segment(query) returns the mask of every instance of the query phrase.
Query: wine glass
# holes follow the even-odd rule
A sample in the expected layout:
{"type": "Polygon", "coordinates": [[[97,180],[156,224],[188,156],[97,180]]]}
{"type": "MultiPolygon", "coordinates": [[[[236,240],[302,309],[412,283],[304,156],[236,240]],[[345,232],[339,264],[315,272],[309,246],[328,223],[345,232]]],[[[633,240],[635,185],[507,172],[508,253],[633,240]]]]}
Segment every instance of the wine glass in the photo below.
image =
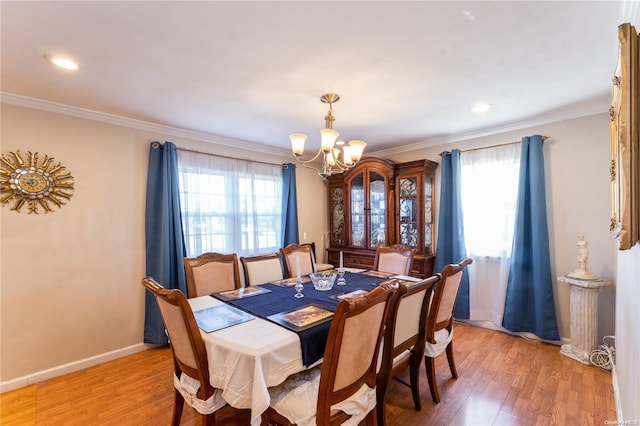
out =
{"type": "Polygon", "coordinates": [[[345,271],[342,267],[338,269],[338,277],[336,285],[346,285],[346,281],[344,277],[345,271]]]}
{"type": "Polygon", "coordinates": [[[296,294],[293,296],[296,298],[303,298],[304,296],[302,293],[303,288],[302,280],[300,276],[297,276],[296,281],[294,288],[296,290],[296,294]]]}

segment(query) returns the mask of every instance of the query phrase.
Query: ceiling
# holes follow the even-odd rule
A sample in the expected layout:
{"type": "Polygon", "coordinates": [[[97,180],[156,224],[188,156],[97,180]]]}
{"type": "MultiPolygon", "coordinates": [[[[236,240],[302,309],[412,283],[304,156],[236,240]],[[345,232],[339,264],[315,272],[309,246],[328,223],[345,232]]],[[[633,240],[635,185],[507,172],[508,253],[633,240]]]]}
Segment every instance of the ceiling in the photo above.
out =
{"type": "Polygon", "coordinates": [[[1,5],[1,88],[4,99],[17,95],[206,134],[232,141],[236,140],[289,149],[289,133],[300,132],[309,135],[307,147],[316,151],[328,106],[320,102],[321,94],[334,91],[342,98],[334,105],[335,127],[341,138],[366,140],[368,153],[408,145],[431,145],[607,111],[611,94],[611,79],[617,59],[617,25],[625,21],[630,1],[564,1],[460,2],[455,1],[319,2],[94,2],[39,2],[2,0],[1,5]],[[74,72],[56,69],[43,59],[43,54],[64,54],[80,62],[81,70],[74,72]],[[490,102],[494,108],[483,114],[473,114],[468,109],[477,102],[490,102]]]}

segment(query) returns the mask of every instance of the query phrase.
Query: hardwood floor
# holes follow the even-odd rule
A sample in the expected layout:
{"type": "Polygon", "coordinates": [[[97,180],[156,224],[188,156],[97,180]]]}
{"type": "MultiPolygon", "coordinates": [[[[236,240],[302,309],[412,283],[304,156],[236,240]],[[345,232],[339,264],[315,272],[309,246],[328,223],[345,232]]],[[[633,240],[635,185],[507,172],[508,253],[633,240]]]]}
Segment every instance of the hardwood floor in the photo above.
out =
{"type": "MultiPolygon", "coordinates": [[[[420,378],[423,407],[419,413],[414,409],[409,389],[395,380],[390,386],[387,401],[387,424],[391,426],[426,425],[519,425],[603,425],[606,420],[617,420],[610,372],[594,366],[586,366],[561,355],[558,347],[511,336],[494,331],[456,323],[454,349],[459,378],[452,380],[444,354],[437,359],[436,365],[441,404],[434,404],[431,400],[423,365],[420,378]]],[[[171,420],[173,391],[171,374],[173,366],[169,348],[159,348],[136,354],[0,395],[1,403],[0,425],[169,425],[171,420]]],[[[244,425],[248,423],[248,412],[229,408],[219,413],[218,421],[221,426],[244,425]]],[[[191,408],[185,406],[181,425],[201,425],[200,419],[191,408]]]]}

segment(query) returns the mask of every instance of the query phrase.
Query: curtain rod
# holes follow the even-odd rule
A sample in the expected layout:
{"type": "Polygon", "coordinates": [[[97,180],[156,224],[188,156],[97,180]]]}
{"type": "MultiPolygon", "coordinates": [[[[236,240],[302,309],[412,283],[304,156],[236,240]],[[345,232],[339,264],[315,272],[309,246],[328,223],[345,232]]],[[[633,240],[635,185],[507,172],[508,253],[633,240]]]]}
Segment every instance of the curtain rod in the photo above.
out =
{"type": "Polygon", "coordinates": [[[247,161],[256,163],[261,164],[278,166],[282,166],[287,163],[273,163],[253,160],[249,160],[238,158],[227,156],[215,154],[194,150],[176,147],[176,151],[182,151],[200,154],[210,155],[222,158],[236,160],[247,161]]]}
{"type": "MultiPolygon", "coordinates": [[[[472,148],[460,150],[461,153],[465,152],[469,152],[486,149],[494,148],[511,145],[518,144],[522,143],[520,142],[522,141],[512,141],[514,142],[509,142],[487,146],[481,147],[472,148]]],[[[541,136],[542,142],[550,138],[547,136],[541,136]]],[[[451,151],[446,151],[449,152],[451,151]]],[[[443,154],[438,154],[441,155],[443,154]]]]}

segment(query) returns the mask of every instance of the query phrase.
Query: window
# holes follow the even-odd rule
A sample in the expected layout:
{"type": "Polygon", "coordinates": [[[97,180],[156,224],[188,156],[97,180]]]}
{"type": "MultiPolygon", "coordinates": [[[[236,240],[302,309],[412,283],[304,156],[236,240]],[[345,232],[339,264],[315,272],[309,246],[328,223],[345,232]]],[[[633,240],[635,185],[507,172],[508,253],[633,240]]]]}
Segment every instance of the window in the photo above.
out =
{"type": "Polygon", "coordinates": [[[507,286],[514,227],[519,175],[520,143],[507,146],[470,151],[461,153],[461,192],[465,239],[467,254],[475,260],[469,267],[470,320],[490,321],[498,325],[502,324],[507,286]]]}
{"type": "Polygon", "coordinates": [[[187,256],[196,256],[204,252],[236,253],[240,256],[277,251],[280,245],[281,235],[282,166],[259,163],[179,150],[178,155],[179,184],[183,226],[187,256]]]}
{"type": "Polygon", "coordinates": [[[516,205],[518,188],[520,145],[514,144],[505,146],[461,153],[461,193],[464,216],[465,243],[469,256],[510,257],[514,226],[516,205]]]}

